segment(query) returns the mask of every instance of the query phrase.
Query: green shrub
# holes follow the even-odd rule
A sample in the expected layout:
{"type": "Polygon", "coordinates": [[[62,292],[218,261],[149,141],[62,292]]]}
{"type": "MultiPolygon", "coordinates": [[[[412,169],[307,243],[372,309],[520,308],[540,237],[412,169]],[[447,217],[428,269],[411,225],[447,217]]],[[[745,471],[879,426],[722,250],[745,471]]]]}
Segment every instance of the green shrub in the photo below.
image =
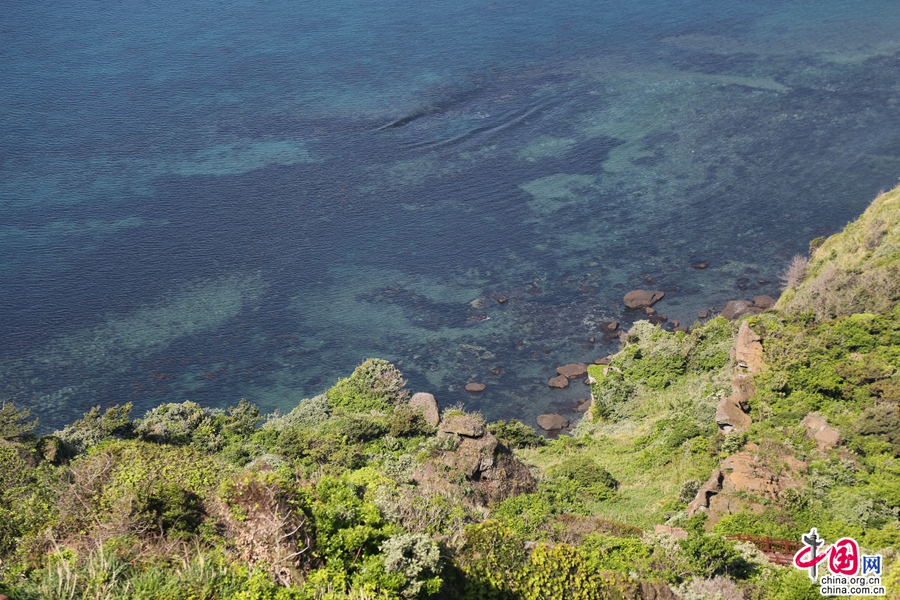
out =
{"type": "Polygon", "coordinates": [[[272,416],[264,423],[263,428],[268,429],[281,430],[286,428],[313,429],[323,424],[330,418],[332,409],[325,394],[321,394],[311,398],[302,400],[295,408],[285,415],[281,416],[272,416]]]}
{"type": "Polygon", "coordinates": [[[37,427],[38,419],[29,422],[27,419],[30,415],[30,409],[16,409],[14,402],[3,401],[0,405],[0,440],[20,440],[29,436],[33,430],[37,427]]]}
{"type": "Polygon", "coordinates": [[[423,597],[436,593],[440,589],[442,581],[439,575],[439,563],[440,553],[437,545],[427,536],[417,533],[394,535],[386,540],[381,546],[385,571],[389,573],[398,573],[403,575],[404,579],[402,586],[397,590],[404,598],[423,597]]]}
{"type": "Polygon", "coordinates": [[[546,439],[540,435],[531,427],[515,419],[507,421],[499,421],[491,423],[486,428],[502,442],[511,448],[515,448],[538,447],[546,444],[546,439]]]}
{"type": "Polygon", "coordinates": [[[140,438],[147,441],[180,445],[192,445],[202,450],[211,451],[218,450],[225,441],[219,433],[220,425],[214,412],[191,401],[180,403],[168,403],[162,404],[148,411],[143,418],[138,421],[135,431],[140,438]]]}
{"type": "Polygon", "coordinates": [[[409,400],[409,392],[403,388],[406,383],[399,370],[387,361],[382,359],[370,358],[357,367],[349,378],[339,379],[335,385],[326,392],[327,398],[332,406],[354,412],[368,412],[372,410],[383,411],[394,405],[402,404],[409,400]]]}
{"type": "Polygon", "coordinates": [[[574,482],[582,493],[592,498],[599,499],[611,498],[620,483],[605,469],[586,456],[578,455],[566,459],[559,464],[548,470],[548,475],[557,479],[564,479],[574,482]]]}
{"type": "Polygon", "coordinates": [[[129,418],[133,406],[132,402],[121,406],[117,405],[108,409],[101,414],[99,406],[91,408],[81,419],[54,434],[58,439],[74,448],[77,453],[81,453],[94,446],[108,439],[127,439],[134,436],[134,425],[129,418]]]}
{"type": "Polygon", "coordinates": [[[405,438],[433,434],[436,429],[426,422],[421,410],[408,405],[399,405],[391,414],[387,419],[388,433],[391,437],[405,438]]]}
{"type": "Polygon", "coordinates": [[[524,540],[506,525],[498,521],[489,520],[481,523],[467,526],[464,531],[462,548],[455,557],[456,563],[464,575],[461,597],[465,600],[512,600],[519,597],[527,557],[524,545],[524,540]]]}

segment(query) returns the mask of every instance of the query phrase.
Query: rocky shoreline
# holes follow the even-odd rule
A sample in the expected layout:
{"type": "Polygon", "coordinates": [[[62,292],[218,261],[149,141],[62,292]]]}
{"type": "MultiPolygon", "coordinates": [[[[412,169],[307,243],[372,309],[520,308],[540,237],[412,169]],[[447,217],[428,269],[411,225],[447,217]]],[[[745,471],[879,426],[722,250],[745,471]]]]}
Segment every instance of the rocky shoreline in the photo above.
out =
{"type": "MultiPolygon", "coordinates": [[[[732,357],[740,373],[735,373],[732,396],[720,400],[716,415],[717,424],[722,431],[744,431],[749,425],[746,401],[753,393],[752,374],[758,371],[761,358],[758,337],[745,324],[741,327],[732,357]]],[[[665,326],[669,331],[689,333],[691,328],[675,320],[669,321],[665,314],[658,313],[654,305],[665,297],[665,291],[636,289],[624,294],[623,303],[628,310],[656,325],[665,326]]],[[[758,314],[775,306],[777,299],[767,295],[759,295],[750,300],[743,299],[729,300],[721,311],[712,306],[698,311],[698,323],[720,316],[731,322],[749,314],[758,314]]],[[[587,372],[587,365],[583,363],[572,363],[557,366],[557,375],[549,380],[548,386],[553,389],[567,389],[571,380],[580,380],[586,385],[593,383],[587,372]]],[[[551,436],[571,431],[575,424],[560,413],[544,413],[537,417],[537,425],[551,436]]],[[[599,327],[605,341],[623,340],[628,332],[617,320],[602,322],[599,327]]],[[[592,396],[580,400],[570,412],[583,414],[588,412],[593,402],[592,396]]],[[[595,359],[594,363],[599,365],[610,364],[610,355],[595,359]]],[[[701,263],[694,268],[706,268],[706,263],[701,263]]],[[[589,343],[594,343],[595,337],[589,337],[589,343]]],[[[481,391],[469,388],[470,384],[465,387],[469,391],[481,391]]]]}

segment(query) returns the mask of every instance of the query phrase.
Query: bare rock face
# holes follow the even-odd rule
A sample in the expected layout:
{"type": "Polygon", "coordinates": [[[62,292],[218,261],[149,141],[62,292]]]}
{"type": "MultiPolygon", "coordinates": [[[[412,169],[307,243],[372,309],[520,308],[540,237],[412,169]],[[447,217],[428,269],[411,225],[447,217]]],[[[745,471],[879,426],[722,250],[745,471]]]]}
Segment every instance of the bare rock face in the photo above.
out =
{"type": "Polygon", "coordinates": [[[827,424],[827,420],[823,417],[814,413],[810,413],[802,420],[802,424],[807,428],[807,435],[811,437],[817,441],[819,449],[825,449],[837,446],[841,440],[840,432],[827,424]]]}
{"type": "Polygon", "coordinates": [[[569,420],[557,414],[542,414],[537,417],[537,424],[543,429],[549,431],[562,429],[566,427],[570,424],[569,420]]]}
{"type": "Polygon", "coordinates": [[[752,302],[744,300],[734,300],[728,302],[724,310],[719,315],[729,320],[734,320],[740,317],[752,313],[751,309],[754,307],[752,302]]]}
{"type": "Polygon", "coordinates": [[[740,373],[735,373],[732,378],[732,394],[731,398],[737,403],[744,412],[748,412],[749,408],[749,400],[757,393],[752,375],[740,373]]]}
{"type": "Polygon", "coordinates": [[[473,382],[469,383],[465,386],[466,391],[476,393],[482,392],[486,389],[486,385],[482,383],[473,382]]]}
{"type": "Polygon", "coordinates": [[[411,407],[421,408],[426,422],[435,427],[440,423],[440,407],[436,399],[431,393],[420,392],[413,395],[409,403],[411,407]]]}
{"type": "Polygon", "coordinates": [[[563,375],[558,375],[558,376],[551,378],[548,383],[549,387],[559,389],[564,389],[568,387],[569,383],[568,378],[563,375]]]}
{"type": "Polygon", "coordinates": [[[739,402],[733,397],[727,397],[720,400],[716,410],[716,423],[722,433],[737,432],[741,432],[747,430],[752,423],[752,419],[742,408],[739,402]]]}
{"type": "Polygon", "coordinates": [[[701,510],[706,510],[709,506],[711,497],[719,492],[722,486],[723,475],[721,470],[715,469],[708,480],[702,485],[693,501],[687,506],[687,513],[689,517],[701,510]]]}
{"type": "Polygon", "coordinates": [[[665,293],[661,291],[634,290],[627,293],[624,297],[623,301],[628,308],[635,309],[642,309],[651,306],[664,297],[665,293]]]}
{"type": "Polygon", "coordinates": [[[776,300],[770,296],[766,295],[755,296],[753,300],[754,307],[755,306],[765,310],[775,307],[776,300]]]}
{"type": "Polygon", "coordinates": [[[557,374],[565,377],[568,379],[585,377],[587,374],[587,365],[584,363],[574,363],[557,367],[557,374]]]}
{"type": "Polygon", "coordinates": [[[763,350],[760,337],[750,327],[746,321],[741,324],[731,355],[732,361],[736,368],[743,372],[753,374],[761,372],[764,366],[763,357],[763,350]]]}
{"type": "Polygon", "coordinates": [[[440,432],[447,433],[451,433],[466,437],[475,438],[482,437],[485,433],[485,428],[477,419],[467,416],[458,415],[449,417],[442,420],[438,427],[440,432]]]}
{"type": "Polygon", "coordinates": [[[445,453],[443,460],[449,466],[460,470],[469,478],[476,477],[479,473],[489,470],[494,466],[495,454],[499,441],[490,433],[485,433],[479,437],[462,437],[459,445],[454,452],[445,453]]]}

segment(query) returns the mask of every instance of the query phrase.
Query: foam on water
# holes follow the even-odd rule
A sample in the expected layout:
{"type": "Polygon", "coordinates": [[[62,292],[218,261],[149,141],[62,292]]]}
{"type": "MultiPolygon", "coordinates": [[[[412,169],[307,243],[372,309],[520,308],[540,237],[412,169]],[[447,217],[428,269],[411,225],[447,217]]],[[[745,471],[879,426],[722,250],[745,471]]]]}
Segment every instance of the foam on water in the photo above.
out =
{"type": "Polygon", "coordinates": [[[554,392],[545,385],[559,363],[591,360],[616,348],[597,331],[603,319],[633,320],[620,301],[628,288],[653,286],[668,292],[659,310],[688,324],[700,309],[760,293],[777,294],[777,274],[810,239],[839,229],[900,174],[900,106],[892,100],[900,70],[899,5],[889,0],[867,1],[850,12],[844,2],[591,2],[453,2],[342,0],[330,3],[160,2],[149,4],[126,0],[114,5],[40,2],[7,7],[0,46],[0,277],[0,394],[32,408],[48,429],[75,419],[91,405],[134,401],[140,412],[159,402],[190,399],[220,407],[246,397],[268,410],[288,410],[302,398],[318,394],[370,355],[395,360],[415,388],[434,392],[444,405],[461,401],[493,418],[532,418],[548,410],[569,410],[588,390],[579,384],[554,392]],[[478,397],[462,390],[473,379],[489,385],[478,397]]]}

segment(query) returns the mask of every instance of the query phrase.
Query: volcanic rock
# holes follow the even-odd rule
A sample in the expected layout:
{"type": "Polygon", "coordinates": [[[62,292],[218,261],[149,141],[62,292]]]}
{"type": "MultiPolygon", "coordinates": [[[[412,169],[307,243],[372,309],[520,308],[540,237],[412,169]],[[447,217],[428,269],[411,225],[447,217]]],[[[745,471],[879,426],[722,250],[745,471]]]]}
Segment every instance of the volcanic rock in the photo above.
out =
{"type": "Polygon", "coordinates": [[[751,312],[750,309],[754,306],[751,302],[744,300],[734,300],[728,302],[724,310],[721,312],[721,316],[729,320],[734,320],[751,312]]]}
{"type": "Polygon", "coordinates": [[[625,294],[623,301],[628,308],[635,309],[640,309],[651,306],[665,296],[663,291],[633,290],[625,294]]]}
{"type": "Polygon", "coordinates": [[[409,402],[410,406],[422,408],[425,420],[431,425],[436,427],[440,421],[440,408],[438,403],[431,393],[420,392],[413,395],[409,402]]]}
{"type": "Polygon", "coordinates": [[[585,377],[587,374],[587,365],[584,363],[573,363],[560,366],[557,369],[557,374],[565,377],[569,379],[585,377]]]}
{"type": "Polygon", "coordinates": [[[724,433],[728,433],[733,431],[740,432],[747,430],[752,423],[752,419],[742,408],[739,402],[733,397],[727,397],[720,400],[717,406],[715,417],[719,429],[724,433]]]}
{"type": "Polygon", "coordinates": [[[758,295],[753,300],[753,304],[757,307],[764,309],[769,309],[775,306],[776,300],[770,296],[766,295],[758,295]]]}
{"type": "Polygon", "coordinates": [[[549,387],[559,389],[564,389],[568,387],[569,383],[567,377],[563,375],[558,375],[558,376],[551,378],[548,383],[549,387]]]}
{"type": "Polygon", "coordinates": [[[537,424],[543,429],[549,431],[563,429],[569,425],[569,420],[557,414],[542,414],[537,417],[537,424]]]}
{"type": "Polygon", "coordinates": [[[486,385],[481,383],[474,382],[468,383],[465,387],[466,391],[476,393],[484,391],[486,389],[486,385]]]}
{"type": "Polygon", "coordinates": [[[485,429],[481,422],[473,417],[460,415],[444,418],[439,424],[439,431],[446,433],[453,433],[462,436],[476,438],[485,435],[485,429]]]}

